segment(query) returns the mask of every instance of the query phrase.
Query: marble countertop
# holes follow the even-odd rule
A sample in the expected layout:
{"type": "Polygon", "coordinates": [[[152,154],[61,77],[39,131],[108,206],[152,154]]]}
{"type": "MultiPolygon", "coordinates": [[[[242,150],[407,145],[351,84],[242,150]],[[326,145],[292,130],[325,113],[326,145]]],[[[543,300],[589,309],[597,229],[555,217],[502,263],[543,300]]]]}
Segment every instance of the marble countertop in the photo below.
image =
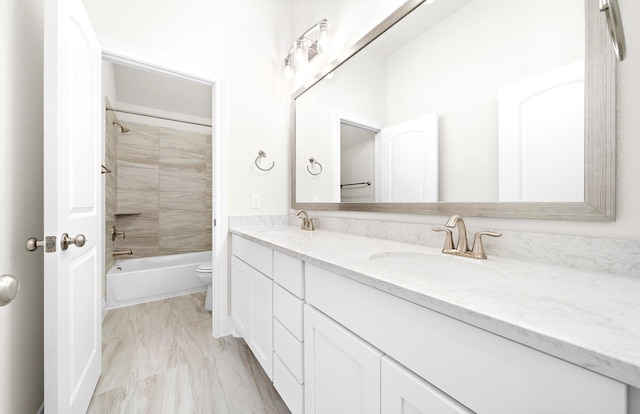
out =
{"type": "MultiPolygon", "coordinates": [[[[357,281],[475,326],[633,386],[640,389],[640,279],[604,273],[592,272],[494,257],[488,251],[489,259],[478,264],[499,269],[508,276],[473,282],[423,277],[384,270],[368,258],[374,254],[395,252],[443,254],[436,248],[320,230],[303,231],[296,227],[234,227],[231,232],[357,281]]],[[[459,260],[474,260],[465,258],[453,258],[459,260]]]]}

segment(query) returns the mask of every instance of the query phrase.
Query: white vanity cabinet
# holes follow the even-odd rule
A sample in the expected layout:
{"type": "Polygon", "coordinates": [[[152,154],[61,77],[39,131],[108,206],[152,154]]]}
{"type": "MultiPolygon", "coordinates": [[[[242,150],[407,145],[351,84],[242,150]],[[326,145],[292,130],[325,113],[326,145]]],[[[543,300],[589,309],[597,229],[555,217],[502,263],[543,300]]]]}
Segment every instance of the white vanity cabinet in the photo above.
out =
{"type": "Polygon", "coordinates": [[[232,320],[237,333],[243,337],[270,379],[272,379],[273,359],[273,283],[272,279],[273,259],[272,249],[234,235],[232,239],[231,280],[231,305],[232,320]]]}
{"type": "MultiPolygon", "coordinates": [[[[626,386],[616,381],[407,301],[307,263],[305,269],[307,310],[312,306],[324,314],[326,319],[374,347],[432,385],[414,395],[403,397],[410,405],[413,398],[417,403],[437,395],[456,412],[464,412],[463,406],[476,413],[501,414],[556,414],[576,413],[585,414],[626,414],[626,386]],[[436,386],[443,394],[433,393],[436,386]]],[[[324,405],[311,382],[314,378],[332,378],[337,382],[344,376],[353,375],[349,363],[323,365],[316,361],[326,359],[315,350],[309,335],[317,318],[314,313],[305,311],[305,363],[306,397],[315,399],[306,404],[307,409],[324,405]],[[313,369],[334,370],[319,375],[313,369]]],[[[399,393],[388,388],[390,379],[383,377],[381,394],[387,396],[399,393]]],[[[421,412],[410,407],[406,412],[410,413],[421,412]]],[[[332,342],[332,338],[327,335],[325,342],[332,342]]],[[[365,413],[376,413],[381,411],[371,410],[365,413]]]]}
{"type": "Polygon", "coordinates": [[[231,283],[231,315],[235,331],[243,337],[293,414],[357,413],[370,414],[473,414],[573,414],[639,414],[640,392],[627,394],[627,386],[617,381],[437,312],[239,236],[232,234],[231,283]]]}

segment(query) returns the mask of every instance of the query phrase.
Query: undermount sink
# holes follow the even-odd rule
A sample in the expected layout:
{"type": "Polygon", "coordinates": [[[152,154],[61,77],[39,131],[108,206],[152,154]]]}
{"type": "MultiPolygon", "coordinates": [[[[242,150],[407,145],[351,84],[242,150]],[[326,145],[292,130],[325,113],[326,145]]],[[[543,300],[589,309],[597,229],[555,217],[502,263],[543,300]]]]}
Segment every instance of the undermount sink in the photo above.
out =
{"type": "Polygon", "coordinates": [[[430,281],[469,282],[496,282],[509,280],[510,276],[502,270],[490,264],[485,260],[481,260],[459,257],[453,255],[410,252],[385,252],[371,255],[369,261],[380,268],[397,273],[424,278],[430,281]]]}

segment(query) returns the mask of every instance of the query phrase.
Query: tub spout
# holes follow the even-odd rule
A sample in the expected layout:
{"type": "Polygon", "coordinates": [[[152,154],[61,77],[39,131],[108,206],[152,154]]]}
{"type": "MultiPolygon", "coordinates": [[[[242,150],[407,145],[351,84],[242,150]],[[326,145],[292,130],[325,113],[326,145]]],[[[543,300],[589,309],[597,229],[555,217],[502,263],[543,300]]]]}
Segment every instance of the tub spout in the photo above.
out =
{"type": "Polygon", "coordinates": [[[124,249],[120,250],[114,250],[112,254],[114,256],[118,256],[133,255],[133,253],[131,249],[124,249]]]}

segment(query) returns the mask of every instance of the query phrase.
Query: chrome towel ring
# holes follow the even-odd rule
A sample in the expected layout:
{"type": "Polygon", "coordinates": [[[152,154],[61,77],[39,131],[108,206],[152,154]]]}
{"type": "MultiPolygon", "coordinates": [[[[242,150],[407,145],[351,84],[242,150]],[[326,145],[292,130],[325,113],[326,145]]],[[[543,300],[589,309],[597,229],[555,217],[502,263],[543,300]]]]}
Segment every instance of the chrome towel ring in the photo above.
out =
{"type": "Polygon", "coordinates": [[[314,157],[311,157],[309,160],[311,166],[314,167],[315,165],[319,166],[320,170],[316,173],[312,172],[309,168],[309,166],[306,167],[308,172],[312,175],[315,176],[319,175],[322,173],[323,169],[322,165],[316,160],[315,161],[314,157]]]}
{"type": "Polygon", "coordinates": [[[258,169],[262,171],[269,171],[274,168],[275,162],[276,161],[272,161],[272,165],[268,168],[262,168],[258,163],[260,158],[265,158],[267,157],[266,153],[262,150],[261,149],[258,153],[258,157],[255,160],[255,164],[258,169]]]}

